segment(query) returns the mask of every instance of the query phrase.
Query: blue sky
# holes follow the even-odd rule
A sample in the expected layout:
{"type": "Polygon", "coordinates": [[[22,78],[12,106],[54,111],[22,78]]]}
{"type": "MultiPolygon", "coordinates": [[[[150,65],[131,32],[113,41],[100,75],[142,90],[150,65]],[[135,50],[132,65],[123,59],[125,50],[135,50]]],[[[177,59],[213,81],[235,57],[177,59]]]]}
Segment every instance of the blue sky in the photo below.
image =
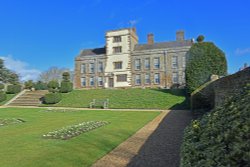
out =
{"type": "Polygon", "coordinates": [[[147,33],[155,33],[155,41],[164,41],[175,40],[175,32],[180,29],[185,30],[186,38],[196,38],[200,33],[206,37],[206,41],[212,41],[225,52],[228,61],[229,73],[235,73],[245,62],[250,64],[250,0],[229,1],[223,0],[219,1],[213,0],[152,0],[139,1],[133,0],[118,0],[114,1],[110,0],[24,0],[0,0],[0,57],[4,58],[8,67],[19,72],[24,79],[35,78],[40,72],[45,70],[52,66],[74,69],[74,57],[79,53],[81,49],[87,48],[102,47],[105,43],[104,35],[107,30],[129,27],[133,24],[137,29],[140,43],[145,43],[147,33]]]}

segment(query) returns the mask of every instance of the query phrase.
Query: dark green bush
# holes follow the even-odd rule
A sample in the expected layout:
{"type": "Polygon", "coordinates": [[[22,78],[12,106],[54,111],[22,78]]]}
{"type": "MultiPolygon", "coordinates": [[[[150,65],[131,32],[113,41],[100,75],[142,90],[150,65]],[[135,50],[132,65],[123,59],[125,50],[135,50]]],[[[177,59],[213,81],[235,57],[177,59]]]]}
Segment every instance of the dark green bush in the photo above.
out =
{"type": "Polygon", "coordinates": [[[73,84],[70,82],[66,81],[62,81],[61,83],[60,92],[63,93],[67,93],[72,91],[73,89],[73,84]]]}
{"type": "Polygon", "coordinates": [[[244,90],[230,98],[220,107],[217,108],[202,117],[201,119],[193,121],[185,130],[185,132],[181,150],[181,167],[194,167],[229,166],[249,166],[250,162],[250,144],[249,142],[250,136],[250,86],[249,84],[244,90]]]}
{"type": "Polygon", "coordinates": [[[45,95],[44,98],[44,103],[47,104],[55,104],[61,101],[62,98],[60,93],[49,93],[45,95]]]}
{"type": "Polygon", "coordinates": [[[8,84],[6,93],[9,94],[15,94],[21,92],[21,85],[9,85],[8,84]]]}
{"type": "Polygon", "coordinates": [[[203,35],[199,35],[196,40],[198,42],[203,42],[205,38],[203,35]]]}
{"type": "Polygon", "coordinates": [[[35,83],[34,86],[35,90],[47,90],[48,89],[47,84],[42,82],[43,81],[39,81],[35,83]]]}
{"type": "Polygon", "coordinates": [[[204,42],[200,43],[197,43],[193,45],[190,49],[187,54],[187,58],[186,77],[186,82],[189,93],[191,93],[196,89],[205,83],[210,80],[210,76],[213,74],[221,76],[223,76],[227,75],[227,64],[226,60],[225,55],[221,50],[212,43],[210,42],[204,42]]]}
{"type": "Polygon", "coordinates": [[[32,80],[28,80],[30,81],[27,81],[24,83],[25,87],[25,89],[32,89],[34,85],[34,84],[32,80]]]}
{"type": "Polygon", "coordinates": [[[63,81],[70,81],[70,73],[68,72],[64,72],[62,75],[63,81]]]}
{"type": "Polygon", "coordinates": [[[3,90],[5,87],[6,86],[2,83],[0,83],[0,90],[3,90]]]}
{"type": "Polygon", "coordinates": [[[0,91],[0,102],[5,101],[7,98],[6,94],[5,93],[5,92],[0,91]]]}

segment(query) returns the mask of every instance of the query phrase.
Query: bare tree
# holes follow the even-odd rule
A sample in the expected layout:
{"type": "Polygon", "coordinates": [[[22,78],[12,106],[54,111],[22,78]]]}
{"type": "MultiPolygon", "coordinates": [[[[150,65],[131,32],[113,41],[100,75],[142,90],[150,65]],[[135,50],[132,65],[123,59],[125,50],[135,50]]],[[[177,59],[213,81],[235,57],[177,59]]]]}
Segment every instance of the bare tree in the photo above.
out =
{"type": "Polygon", "coordinates": [[[64,72],[70,72],[72,75],[72,73],[69,69],[65,68],[52,67],[50,68],[46,71],[42,72],[39,77],[39,80],[43,82],[47,83],[52,80],[58,80],[56,81],[61,82],[62,78],[63,71],[64,72]]]}

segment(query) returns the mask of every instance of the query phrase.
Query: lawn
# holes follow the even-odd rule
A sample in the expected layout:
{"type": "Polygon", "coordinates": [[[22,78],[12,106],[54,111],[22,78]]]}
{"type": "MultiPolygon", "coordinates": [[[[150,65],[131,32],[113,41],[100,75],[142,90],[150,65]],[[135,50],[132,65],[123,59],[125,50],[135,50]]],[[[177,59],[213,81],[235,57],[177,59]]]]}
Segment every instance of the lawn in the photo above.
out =
{"type": "Polygon", "coordinates": [[[62,101],[57,104],[51,106],[74,107],[89,107],[89,103],[94,99],[109,99],[110,105],[109,103],[109,108],[113,108],[115,109],[119,108],[142,109],[187,109],[188,107],[185,95],[185,90],[175,90],[153,89],[135,89],[106,89],[84,90],[75,90],[71,93],[63,94],[62,101]]]}
{"type": "Polygon", "coordinates": [[[0,118],[4,119],[11,118],[16,118],[24,120],[25,122],[0,127],[0,134],[1,138],[0,143],[0,166],[3,167],[50,167],[61,166],[59,167],[82,166],[89,166],[117,146],[159,114],[159,112],[131,112],[109,111],[88,111],[66,112],[42,112],[43,108],[33,109],[28,109],[7,108],[3,109],[0,109],[0,118]],[[59,129],[63,127],[80,123],[87,121],[107,121],[111,123],[67,140],[46,139],[41,136],[51,131],[59,129]]]}
{"type": "Polygon", "coordinates": [[[0,106],[3,105],[15,96],[17,95],[15,94],[7,94],[7,99],[4,101],[0,102],[0,106]]]}

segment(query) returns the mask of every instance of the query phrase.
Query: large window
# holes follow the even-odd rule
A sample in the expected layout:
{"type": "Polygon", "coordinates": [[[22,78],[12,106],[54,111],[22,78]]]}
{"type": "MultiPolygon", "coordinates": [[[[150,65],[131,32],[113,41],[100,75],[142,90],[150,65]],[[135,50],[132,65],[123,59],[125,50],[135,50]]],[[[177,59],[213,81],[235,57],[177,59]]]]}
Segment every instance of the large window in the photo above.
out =
{"type": "Polygon", "coordinates": [[[98,86],[103,86],[103,77],[98,77],[98,86]]]}
{"type": "Polygon", "coordinates": [[[178,73],[176,72],[175,71],[172,75],[172,81],[174,84],[178,83],[178,73]]]}
{"type": "Polygon", "coordinates": [[[95,64],[93,63],[88,64],[91,66],[89,66],[90,70],[90,73],[94,73],[95,71],[95,64]]]}
{"type": "Polygon", "coordinates": [[[150,69],[150,60],[151,59],[147,58],[145,60],[145,69],[150,69]]]}
{"type": "Polygon", "coordinates": [[[135,75],[135,85],[141,85],[141,76],[142,75],[139,74],[135,75]]]}
{"type": "Polygon", "coordinates": [[[90,86],[94,86],[94,77],[90,77],[90,86]]]}
{"type": "Polygon", "coordinates": [[[87,78],[83,77],[81,79],[81,84],[84,88],[86,85],[86,79],[87,78]]]}
{"type": "Polygon", "coordinates": [[[177,68],[178,66],[178,57],[177,56],[173,56],[172,59],[172,68],[177,68]]]}
{"type": "Polygon", "coordinates": [[[122,47],[120,46],[116,47],[113,47],[113,53],[121,53],[122,51],[122,47]]]}
{"type": "Polygon", "coordinates": [[[154,67],[155,69],[159,69],[160,67],[160,58],[158,57],[159,58],[154,58],[154,67]]]}
{"type": "Polygon", "coordinates": [[[121,36],[114,36],[113,41],[114,43],[121,42],[121,36]]]}
{"type": "Polygon", "coordinates": [[[86,64],[82,64],[81,67],[81,73],[86,73],[86,64]]]}
{"type": "Polygon", "coordinates": [[[136,59],[135,62],[135,70],[140,70],[141,68],[141,64],[140,59],[136,59]]]}
{"type": "Polygon", "coordinates": [[[145,74],[145,84],[150,84],[150,74],[145,74]]]}
{"type": "Polygon", "coordinates": [[[117,82],[126,82],[127,80],[127,74],[120,74],[122,75],[117,75],[117,82]]]}
{"type": "Polygon", "coordinates": [[[103,72],[103,62],[99,62],[98,65],[98,72],[103,72]]]}
{"type": "Polygon", "coordinates": [[[156,84],[160,84],[160,75],[161,74],[157,73],[155,74],[154,75],[154,83],[156,84]]]}
{"type": "Polygon", "coordinates": [[[122,69],[122,62],[114,62],[114,69],[122,69]]]}

